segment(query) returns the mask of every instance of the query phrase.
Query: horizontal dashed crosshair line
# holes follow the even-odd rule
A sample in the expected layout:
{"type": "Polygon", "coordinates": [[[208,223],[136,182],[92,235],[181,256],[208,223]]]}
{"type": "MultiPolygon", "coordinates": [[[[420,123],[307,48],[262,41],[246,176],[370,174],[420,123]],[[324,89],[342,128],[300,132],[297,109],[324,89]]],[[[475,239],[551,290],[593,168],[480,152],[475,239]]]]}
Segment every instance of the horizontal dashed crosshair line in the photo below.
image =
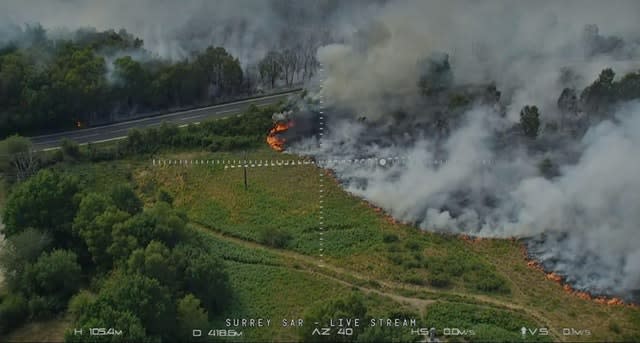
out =
{"type": "Polygon", "coordinates": [[[407,160],[406,158],[393,157],[389,158],[378,158],[346,159],[310,160],[252,160],[200,159],[152,159],[152,165],[160,167],[165,166],[180,166],[207,165],[212,166],[217,165],[224,166],[224,169],[243,168],[271,167],[290,166],[317,165],[324,166],[334,164],[377,164],[383,166],[394,163],[403,162],[407,160]]]}

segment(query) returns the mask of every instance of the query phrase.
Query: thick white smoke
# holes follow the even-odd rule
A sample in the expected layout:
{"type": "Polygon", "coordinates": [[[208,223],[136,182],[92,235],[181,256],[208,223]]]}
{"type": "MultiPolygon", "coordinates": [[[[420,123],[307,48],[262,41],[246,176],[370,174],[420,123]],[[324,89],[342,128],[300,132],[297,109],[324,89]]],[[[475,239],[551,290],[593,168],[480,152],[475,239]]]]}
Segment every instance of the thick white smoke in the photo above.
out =
{"type": "Polygon", "coordinates": [[[579,143],[582,151],[577,163],[562,167],[562,175],[549,180],[538,175],[537,160],[520,151],[505,157],[494,153],[488,144],[494,115],[489,108],[476,108],[467,113],[468,123],[451,135],[444,145],[447,161],[436,158],[435,148],[428,137],[417,138],[410,146],[391,146],[384,148],[374,145],[358,146],[358,137],[367,134],[359,123],[346,124],[341,121],[326,140],[323,150],[307,151],[326,159],[350,159],[354,156],[373,156],[377,159],[404,156],[406,162],[385,167],[352,163],[328,163],[349,191],[385,209],[396,218],[417,224],[423,229],[496,237],[534,237],[545,233],[547,239],[537,243],[534,252],[544,261],[555,261],[552,268],[564,274],[578,287],[596,291],[623,293],[640,288],[639,272],[640,258],[640,177],[640,161],[632,157],[640,146],[640,103],[623,106],[616,115],[616,121],[605,121],[590,129],[579,143]],[[459,197],[465,197],[464,206],[451,211],[445,209],[460,202],[459,197]],[[488,196],[495,198],[491,206],[485,202],[488,196]]]}
{"type": "Polygon", "coordinates": [[[381,207],[398,219],[415,223],[424,229],[496,237],[522,237],[528,239],[530,250],[548,268],[562,274],[579,289],[626,296],[640,289],[640,161],[632,157],[640,146],[640,103],[631,103],[621,107],[605,121],[591,127],[584,136],[554,145],[543,132],[534,149],[507,138],[500,149],[496,149],[496,132],[504,132],[518,121],[520,109],[527,104],[537,105],[541,109],[543,123],[558,122],[560,114],[556,102],[563,88],[573,87],[579,90],[593,81],[602,69],[612,66],[619,75],[640,68],[639,23],[634,17],[640,10],[638,2],[482,2],[446,2],[406,1],[382,6],[369,24],[361,27],[345,43],[326,46],[318,50],[318,58],[324,67],[322,94],[329,106],[330,125],[321,149],[308,142],[291,149],[326,160],[347,189],[381,207]],[[482,105],[473,106],[462,115],[463,119],[444,140],[426,135],[427,130],[410,130],[420,122],[415,118],[429,118],[433,109],[421,103],[417,83],[422,72],[420,61],[437,51],[449,54],[455,85],[495,83],[501,92],[505,112],[482,105]],[[399,120],[391,116],[396,109],[408,112],[413,124],[400,121],[393,139],[372,139],[371,121],[377,122],[376,127],[399,120]],[[405,162],[385,165],[330,162],[337,159],[386,158],[403,157],[405,162]],[[559,175],[551,178],[540,177],[539,164],[545,155],[558,165],[559,175]],[[362,116],[368,117],[364,123],[354,119],[362,116]]]}
{"type": "Polygon", "coordinates": [[[253,64],[264,56],[269,50],[306,44],[315,41],[321,42],[349,31],[359,18],[366,15],[375,2],[363,1],[318,0],[306,1],[268,0],[261,1],[245,0],[219,0],[215,1],[201,0],[44,0],[2,0],[0,4],[0,44],[15,37],[16,26],[39,23],[52,35],[65,35],[79,28],[93,28],[103,30],[123,28],[144,40],[144,46],[154,54],[164,58],[175,60],[187,58],[195,51],[200,51],[209,46],[222,46],[241,61],[243,65],[253,64]]]}
{"type": "Polygon", "coordinates": [[[448,52],[456,84],[471,84],[495,82],[508,100],[508,115],[513,120],[517,120],[520,109],[527,103],[536,103],[545,115],[549,113],[562,89],[567,86],[582,88],[590,83],[604,67],[614,67],[619,74],[637,67],[637,58],[640,54],[640,40],[636,15],[640,10],[638,1],[617,1],[613,4],[597,1],[546,1],[524,2],[500,1],[412,1],[388,2],[375,13],[369,23],[359,26],[344,44],[331,44],[318,50],[318,59],[327,69],[325,91],[329,99],[340,105],[347,105],[370,117],[384,116],[389,94],[417,95],[417,81],[422,71],[419,62],[436,52],[448,52]],[[561,80],[568,69],[572,72],[570,80],[561,80]],[[618,39],[623,40],[618,44],[610,44],[618,39]]]}

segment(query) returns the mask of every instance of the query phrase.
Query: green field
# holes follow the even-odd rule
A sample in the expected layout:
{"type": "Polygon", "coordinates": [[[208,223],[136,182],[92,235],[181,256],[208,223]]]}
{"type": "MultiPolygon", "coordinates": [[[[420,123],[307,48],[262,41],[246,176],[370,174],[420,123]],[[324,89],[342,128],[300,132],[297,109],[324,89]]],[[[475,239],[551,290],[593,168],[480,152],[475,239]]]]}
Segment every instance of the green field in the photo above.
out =
{"type": "MultiPolygon", "coordinates": [[[[494,339],[511,341],[521,339],[517,334],[520,327],[587,328],[594,334],[580,338],[589,341],[640,339],[640,310],[636,307],[602,305],[565,293],[560,285],[546,279],[542,272],[527,267],[520,242],[510,240],[491,240],[471,241],[455,236],[427,233],[410,226],[396,223],[358,198],[346,193],[330,175],[311,164],[247,168],[248,190],[244,189],[242,168],[224,168],[224,164],[169,166],[153,166],[150,158],[94,163],[63,163],[55,167],[79,176],[85,189],[103,191],[115,183],[132,182],[142,201],[150,203],[159,189],[166,189],[174,198],[174,205],[186,212],[201,241],[224,260],[233,290],[231,305],[227,311],[214,316],[211,326],[219,329],[227,318],[264,317],[279,323],[284,318],[301,318],[312,309],[355,292],[363,296],[371,313],[385,318],[401,312],[412,314],[422,327],[457,326],[476,331],[476,335],[465,338],[472,341],[494,339]],[[320,235],[320,173],[324,173],[324,234],[320,235]]],[[[300,331],[294,328],[283,328],[278,325],[263,329],[246,329],[244,338],[263,341],[300,339],[300,331]]],[[[241,153],[182,152],[163,155],[155,158],[239,161],[246,157],[241,153]]],[[[249,152],[246,156],[248,160],[299,160],[299,157],[277,153],[265,148],[249,152]]],[[[8,336],[9,341],[28,338],[32,323],[8,336]]],[[[541,340],[568,340],[555,330],[552,335],[541,340]]],[[[52,329],[51,339],[60,339],[60,330],[52,329]]]]}

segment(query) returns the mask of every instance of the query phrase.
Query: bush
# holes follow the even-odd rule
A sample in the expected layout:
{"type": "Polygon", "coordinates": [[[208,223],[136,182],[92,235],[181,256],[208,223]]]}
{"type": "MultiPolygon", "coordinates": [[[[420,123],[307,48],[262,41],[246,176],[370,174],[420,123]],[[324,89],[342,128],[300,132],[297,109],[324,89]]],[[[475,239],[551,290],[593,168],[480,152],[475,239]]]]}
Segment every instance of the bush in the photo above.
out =
{"type": "Polygon", "coordinates": [[[20,325],[28,317],[28,305],[26,300],[23,296],[16,294],[9,294],[4,298],[0,304],[0,333],[7,333],[12,329],[20,325]]]}
{"type": "Polygon", "coordinates": [[[401,246],[398,244],[390,244],[387,246],[387,250],[391,253],[395,253],[403,251],[402,250],[401,246]]]}
{"type": "Polygon", "coordinates": [[[95,302],[96,296],[92,293],[88,291],[85,290],[81,291],[71,298],[68,305],[68,312],[77,319],[81,314],[86,312],[90,305],[95,302]]]}
{"type": "Polygon", "coordinates": [[[413,275],[412,275],[404,278],[404,281],[411,284],[423,286],[425,283],[423,279],[417,276],[413,275]]]}
{"type": "Polygon", "coordinates": [[[396,253],[391,253],[393,254],[389,254],[389,260],[395,265],[400,265],[402,264],[404,260],[403,255],[396,253]]]}
{"type": "Polygon", "coordinates": [[[60,310],[64,307],[64,303],[61,302],[52,297],[37,295],[32,295],[29,299],[28,304],[28,308],[32,319],[44,319],[49,318],[56,312],[60,310]]]}
{"type": "Polygon", "coordinates": [[[383,242],[386,243],[390,243],[397,242],[399,239],[397,235],[388,233],[385,233],[383,236],[383,242]]]}
{"type": "Polygon", "coordinates": [[[617,323],[612,321],[612,322],[609,323],[609,330],[615,333],[619,334],[621,331],[620,327],[617,323]]]}
{"type": "Polygon", "coordinates": [[[449,276],[446,274],[442,272],[431,272],[428,279],[431,286],[438,288],[443,288],[447,287],[451,284],[451,280],[449,276]]]}
{"type": "Polygon", "coordinates": [[[117,158],[118,156],[116,149],[107,147],[105,148],[100,148],[94,144],[89,143],[87,146],[88,150],[88,157],[91,162],[109,161],[117,158]]]}
{"type": "Polygon", "coordinates": [[[68,299],[79,287],[81,269],[77,262],[77,258],[75,253],[65,250],[55,250],[50,253],[43,253],[34,264],[27,267],[26,273],[29,283],[30,293],[49,297],[41,299],[32,298],[36,303],[34,306],[38,307],[38,311],[31,311],[34,313],[40,311],[41,307],[54,311],[62,309],[66,304],[68,299]]]}
{"type": "Polygon", "coordinates": [[[406,247],[411,250],[416,251],[420,250],[422,246],[421,245],[419,242],[413,241],[407,241],[405,244],[406,247]]]}
{"type": "Polygon", "coordinates": [[[406,269],[414,269],[419,268],[423,265],[418,261],[412,260],[407,260],[403,262],[403,267],[406,269]]]}
{"type": "Polygon", "coordinates": [[[165,202],[169,204],[173,204],[173,196],[165,189],[159,189],[157,195],[157,200],[160,201],[165,202]]]}
{"type": "Polygon", "coordinates": [[[262,243],[272,247],[279,248],[285,248],[289,243],[292,237],[289,233],[283,230],[274,228],[267,228],[261,232],[259,240],[262,243]]]}
{"type": "Polygon", "coordinates": [[[6,202],[2,216],[5,224],[4,235],[9,236],[18,233],[30,227],[46,229],[52,236],[54,242],[64,245],[70,243],[71,223],[77,209],[77,194],[79,189],[76,179],[70,176],[45,169],[14,188],[6,202]]]}
{"type": "Polygon", "coordinates": [[[63,138],[61,142],[61,150],[65,158],[69,157],[70,159],[75,160],[79,159],[81,156],[80,148],[77,142],[74,141],[67,138],[63,138]]]}
{"type": "Polygon", "coordinates": [[[506,284],[507,281],[495,274],[491,273],[492,274],[485,275],[475,282],[474,287],[478,290],[483,292],[494,293],[508,293],[509,289],[506,284]]]}
{"type": "Polygon", "coordinates": [[[113,200],[117,208],[130,214],[135,214],[141,211],[143,206],[142,202],[135,193],[133,189],[129,185],[123,184],[118,184],[112,188],[110,192],[110,196],[113,200]]]}

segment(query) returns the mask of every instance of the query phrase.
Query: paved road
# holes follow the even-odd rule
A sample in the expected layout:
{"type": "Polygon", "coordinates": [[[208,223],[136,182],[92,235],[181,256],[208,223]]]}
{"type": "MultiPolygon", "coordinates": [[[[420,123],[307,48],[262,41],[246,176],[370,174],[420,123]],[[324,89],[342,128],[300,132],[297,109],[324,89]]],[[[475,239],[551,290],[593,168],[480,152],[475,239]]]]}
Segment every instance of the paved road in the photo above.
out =
{"type": "Polygon", "coordinates": [[[259,106],[271,104],[275,103],[286,98],[293,93],[299,92],[301,90],[295,90],[287,93],[272,95],[254,99],[250,99],[202,108],[171,113],[96,127],[69,131],[39,136],[30,137],[36,149],[48,150],[59,147],[60,143],[63,138],[67,138],[72,140],[81,144],[107,141],[121,139],[126,137],[128,131],[133,128],[145,128],[154,126],[158,126],[164,121],[181,125],[186,125],[190,123],[196,123],[208,119],[225,117],[240,113],[253,104],[259,106]]]}

